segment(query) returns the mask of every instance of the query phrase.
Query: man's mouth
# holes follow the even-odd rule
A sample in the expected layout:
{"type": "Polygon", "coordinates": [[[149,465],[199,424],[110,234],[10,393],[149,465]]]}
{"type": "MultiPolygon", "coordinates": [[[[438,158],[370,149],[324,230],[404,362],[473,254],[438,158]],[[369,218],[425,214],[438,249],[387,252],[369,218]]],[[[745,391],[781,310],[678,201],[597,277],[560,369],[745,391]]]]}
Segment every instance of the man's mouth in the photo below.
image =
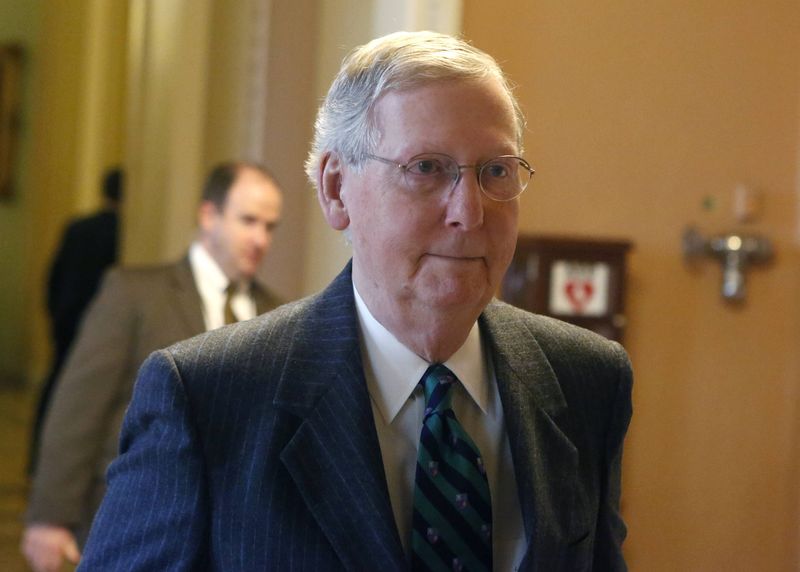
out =
{"type": "Polygon", "coordinates": [[[455,261],[462,262],[468,262],[481,261],[485,258],[482,256],[456,255],[437,253],[428,253],[428,257],[429,256],[442,259],[455,261]]]}

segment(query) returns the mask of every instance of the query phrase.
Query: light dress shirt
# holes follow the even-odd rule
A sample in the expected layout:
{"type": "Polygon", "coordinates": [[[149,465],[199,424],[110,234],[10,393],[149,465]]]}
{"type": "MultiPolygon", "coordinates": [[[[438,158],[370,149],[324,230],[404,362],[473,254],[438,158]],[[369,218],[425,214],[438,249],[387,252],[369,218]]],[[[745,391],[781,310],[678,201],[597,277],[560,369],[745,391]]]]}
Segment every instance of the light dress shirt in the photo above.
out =
{"type": "MultiPolygon", "coordinates": [[[[406,555],[410,561],[413,503],[417,451],[424,413],[425,398],[418,384],[430,364],[410,350],[374,318],[354,286],[356,306],[361,334],[361,347],[367,384],[370,397],[394,516],[406,555]]],[[[462,382],[451,389],[453,410],[458,420],[480,450],[486,468],[491,497],[493,524],[493,569],[499,572],[516,571],[526,550],[526,543],[509,442],[504,423],[503,410],[490,357],[483,347],[479,328],[476,322],[464,344],[444,363],[462,382]]]]}
{"type": "MultiPolygon", "coordinates": [[[[224,309],[226,297],[226,290],[230,282],[218,264],[201,244],[195,241],[189,248],[189,260],[194,280],[202,302],[204,323],[207,331],[220,327],[225,325],[224,309]]],[[[239,282],[231,301],[231,307],[236,318],[241,321],[253,318],[257,315],[256,304],[250,293],[250,284],[245,282],[239,282]]]]}

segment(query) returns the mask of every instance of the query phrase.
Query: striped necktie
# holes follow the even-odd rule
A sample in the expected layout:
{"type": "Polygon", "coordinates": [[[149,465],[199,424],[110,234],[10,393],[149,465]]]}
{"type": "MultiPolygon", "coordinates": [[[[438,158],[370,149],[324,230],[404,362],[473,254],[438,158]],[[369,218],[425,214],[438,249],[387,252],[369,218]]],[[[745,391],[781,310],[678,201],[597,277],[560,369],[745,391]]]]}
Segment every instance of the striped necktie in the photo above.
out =
{"type": "Polygon", "coordinates": [[[490,492],[483,462],[479,451],[456,418],[451,405],[451,389],[458,381],[455,375],[442,364],[434,364],[428,368],[420,383],[424,390],[426,405],[417,458],[414,497],[412,544],[413,555],[412,571],[488,571],[492,570],[491,513],[490,492]]]}
{"type": "Polygon", "coordinates": [[[225,325],[236,323],[238,320],[232,308],[232,301],[237,289],[236,283],[230,282],[225,291],[224,316],[224,321],[225,325]]]}

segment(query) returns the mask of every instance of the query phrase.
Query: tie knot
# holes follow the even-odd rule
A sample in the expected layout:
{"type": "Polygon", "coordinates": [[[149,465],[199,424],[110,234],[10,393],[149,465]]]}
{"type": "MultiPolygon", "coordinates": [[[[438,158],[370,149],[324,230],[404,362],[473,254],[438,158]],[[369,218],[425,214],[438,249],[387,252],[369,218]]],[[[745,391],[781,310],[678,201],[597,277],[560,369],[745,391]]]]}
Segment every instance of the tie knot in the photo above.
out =
{"type": "Polygon", "coordinates": [[[447,367],[442,364],[433,364],[426,371],[420,382],[424,391],[426,407],[425,412],[426,417],[435,412],[441,413],[447,410],[451,409],[451,395],[450,390],[457,380],[457,378],[447,367]]]}

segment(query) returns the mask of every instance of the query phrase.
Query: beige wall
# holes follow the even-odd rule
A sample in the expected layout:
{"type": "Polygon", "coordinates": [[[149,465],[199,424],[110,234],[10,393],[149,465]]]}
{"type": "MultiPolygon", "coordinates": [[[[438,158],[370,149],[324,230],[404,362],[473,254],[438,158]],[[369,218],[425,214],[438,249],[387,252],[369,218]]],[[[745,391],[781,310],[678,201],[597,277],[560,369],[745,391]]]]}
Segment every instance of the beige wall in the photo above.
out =
{"type": "Polygon", "coordinates": [[[798,467],[800,376],[800,316],[797,212],[800,145],[800,3],[775,0],[759,3],[726,0],[580,3],[512,1],[502,7],[515,18],[498,17],[497,8],[486,2],[465,1],[465,35],[498,58],[519,86],[518,92],[530,120],[526,154],[538,169],[535,182],[522,201],[522,231],[628,238],[636,244],[630,258],[627,345],[636,369],[635,414],[626,451],[624,509],[631,530],[626,552],[633,571],[797,570],[798,564],[798,467]],[[690,271],[682,262],[679,237],[689,222],[707,233],[736,229],[764,233],[773,240],[778,254],[772,267],[748,273],[748,302],[737,309],[719,300],[719,264],[709,261],[690,271]],[[763,192],[763,215],[755,224],[737,224],[732,212],[731,192],[742,181],[763,192]]]}
{"type": "Polygon", "coordinates": [[[128,189],[122,228],[122,261],[127,264],[143,264],[166,261],[181,256],[190,242],[195,224],[194,214],[202,178],[208,74],[211,0],[171,0],[167,2],[131,0],[130,5],[130,38],[127,74],[130,86],[126,136],[126,165],[129,172],[128,189]]]}
{"type": "Polygon", "coordinates": [[[307,292],[304,288],[307,256],[313,244],[308,239],[309,211],[318,211],[316,200],[305,177],[303,165],[308,151],[316,105],[314,85],[318,38],[315,32],[319,23],[319,2],[315,0],[273,0],[267,49],[266,104],[261,120],[256,127],[262,130],[264,138],[262,160],[275,174],[284,189],[284,210],[281,224],[276,233],[273,247],[264,264],[262,274],[266,281],[286,299],[296,299],[307,292]]]}
{"type": "MultiPolygon", "coordinates": [[[[373,2],[369,0],[328,0],[320,3],[320,15],[318,20],[315,80],[315,93],[318,103],[322,102],[333,79],[338,71],[343,57],[354,47],[370,40],[373,36],[373,2]]],[[[305,258],[304,293],[311,293],[324,288],[339,271],[351,256],[351,252],[342,235],[329,227],[323,217],[315,197],[309,203],[307,241],[308,247],[305,258]]]]}
{"type": "Polygon", "coordinates": [[[25,279],[26,255],[29,245],[26,229],[31,216],[32,202],[28,188],[32,170],[30,157],[32,137],[31,133],[32,109],[31,99],[40,55],[37,36],[40,16],[39,2],[0,2],[0,42],[21,44],[25,50],[23,76],[23,106],[21,112],[21,127],[16,159],[16,193],[12,199],[0,201],[0,304],[0,387],[4,384],[19,383],[25,379],[25,357],[27,353],[27,339],[26,302],[30,295],[25,279]]]}

